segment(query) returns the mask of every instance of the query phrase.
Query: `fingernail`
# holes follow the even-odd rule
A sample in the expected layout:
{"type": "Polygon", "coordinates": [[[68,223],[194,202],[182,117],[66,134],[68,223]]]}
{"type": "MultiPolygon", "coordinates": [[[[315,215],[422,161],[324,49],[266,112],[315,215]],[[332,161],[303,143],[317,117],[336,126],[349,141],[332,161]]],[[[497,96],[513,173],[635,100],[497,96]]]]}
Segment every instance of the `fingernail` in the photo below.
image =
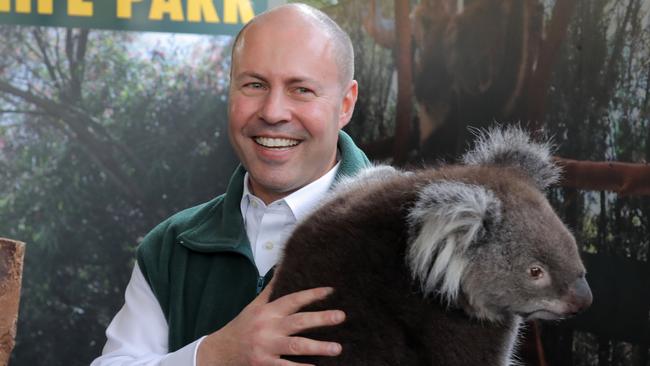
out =
{"type": "Polygon", "coordinates": [[[339,344],[332,344],[329,346],[331,354],[336,355],[340,353],[342,349],[341,345],[339,344]]]}
{"type": "Polygon", "coordinates": [[[324,288],[324,295],[326,296],[332,294],[334,291],[335,290],[331,287],[328,287],[324,288]]]}
{"type": "Polygon", "coordinates": [[[345,318],[345,313],[342,311],[336,311],[333,315],[333,321],[336,323],[342,322],[345,318]]]}

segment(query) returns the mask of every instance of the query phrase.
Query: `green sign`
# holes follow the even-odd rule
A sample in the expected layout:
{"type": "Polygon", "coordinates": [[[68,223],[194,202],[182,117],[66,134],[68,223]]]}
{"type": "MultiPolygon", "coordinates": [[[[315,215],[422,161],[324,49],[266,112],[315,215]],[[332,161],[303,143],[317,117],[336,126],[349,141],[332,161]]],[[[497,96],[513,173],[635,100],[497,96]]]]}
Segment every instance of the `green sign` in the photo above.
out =
{"type": "Polygon", "coordinates": [[[268,8],[268,0],[0,0],[0,24],[90,28],[121,30],[171,32],[213,34],[236,34],[247,21],[268,8]]]}

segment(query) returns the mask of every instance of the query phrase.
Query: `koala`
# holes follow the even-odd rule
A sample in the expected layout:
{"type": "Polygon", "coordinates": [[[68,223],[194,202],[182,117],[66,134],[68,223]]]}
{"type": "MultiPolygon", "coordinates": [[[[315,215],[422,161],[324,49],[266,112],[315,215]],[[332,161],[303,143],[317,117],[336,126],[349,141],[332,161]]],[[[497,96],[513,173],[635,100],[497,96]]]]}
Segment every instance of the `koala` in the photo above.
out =
{"type": "Polygon", "coordinates": [[[559,178],[560,170],[552,161],[548,144],[535,143],[518,127],[481,131],[475,148],[463,157],[463,164],[406,173],[387,166],[374,167],[353,178],[345,179],[322,206],[297,226],[287,244],[275,276],[271,300],[296,291],[321,286],[333,286],[334,294],[301,310],[306,311],[341,309],[347,314],[346,321],[338,326],[314,329],[301,334],[309,338],[341,342],[344,351],[337,357],[285,357],[293,361],[326,366],[341,365],[404,366],[509,365],[515,362],[514,350],[521,321],[536,319],[561,319],[575,314],[591,305],[592,296],[574,237],[554,212],[542,191],[559,178]]]}

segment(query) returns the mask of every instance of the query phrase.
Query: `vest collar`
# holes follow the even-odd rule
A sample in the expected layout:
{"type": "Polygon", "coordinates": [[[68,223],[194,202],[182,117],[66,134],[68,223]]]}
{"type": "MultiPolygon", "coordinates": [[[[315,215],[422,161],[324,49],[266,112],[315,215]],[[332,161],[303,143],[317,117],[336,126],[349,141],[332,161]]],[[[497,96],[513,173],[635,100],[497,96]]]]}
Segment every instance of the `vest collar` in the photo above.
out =
{"type": "MultiPolygon", "coordinates": [[[[252,259],[252,250],[245,231],[240,206],[241,199],[243,192],[243,182],[246,171],[243,166],[239,165],[232,176],[223,199],[211,208],[206,219],[182,232],[178,237],[180,244],[192,250],[206,253],[227,251],[240,253],[252,259]]],[[[344,177],[353,175],[363,168],[369,166],[370,162],[365,155],[354,143],[350,136],[343,131],[339,131],[338,147],[341,153],[341,162],[335,178],[335,182],[344,177]]]]}

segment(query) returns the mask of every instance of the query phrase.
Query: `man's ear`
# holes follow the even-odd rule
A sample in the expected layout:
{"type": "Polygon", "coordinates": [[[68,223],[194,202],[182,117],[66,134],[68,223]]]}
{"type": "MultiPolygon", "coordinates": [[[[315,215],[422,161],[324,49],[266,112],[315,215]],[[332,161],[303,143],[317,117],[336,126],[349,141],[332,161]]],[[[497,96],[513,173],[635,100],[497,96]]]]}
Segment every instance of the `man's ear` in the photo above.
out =
{"type": "Polygon", "coordinates": [[[348,124],[353,114],[354,108],[357,100],[358,94],[358,84],[356,80],[352,80],[348,85],[344,91],[340,114],[339,115],[339,129],[343,128],[344,126],[348,124]]]}

